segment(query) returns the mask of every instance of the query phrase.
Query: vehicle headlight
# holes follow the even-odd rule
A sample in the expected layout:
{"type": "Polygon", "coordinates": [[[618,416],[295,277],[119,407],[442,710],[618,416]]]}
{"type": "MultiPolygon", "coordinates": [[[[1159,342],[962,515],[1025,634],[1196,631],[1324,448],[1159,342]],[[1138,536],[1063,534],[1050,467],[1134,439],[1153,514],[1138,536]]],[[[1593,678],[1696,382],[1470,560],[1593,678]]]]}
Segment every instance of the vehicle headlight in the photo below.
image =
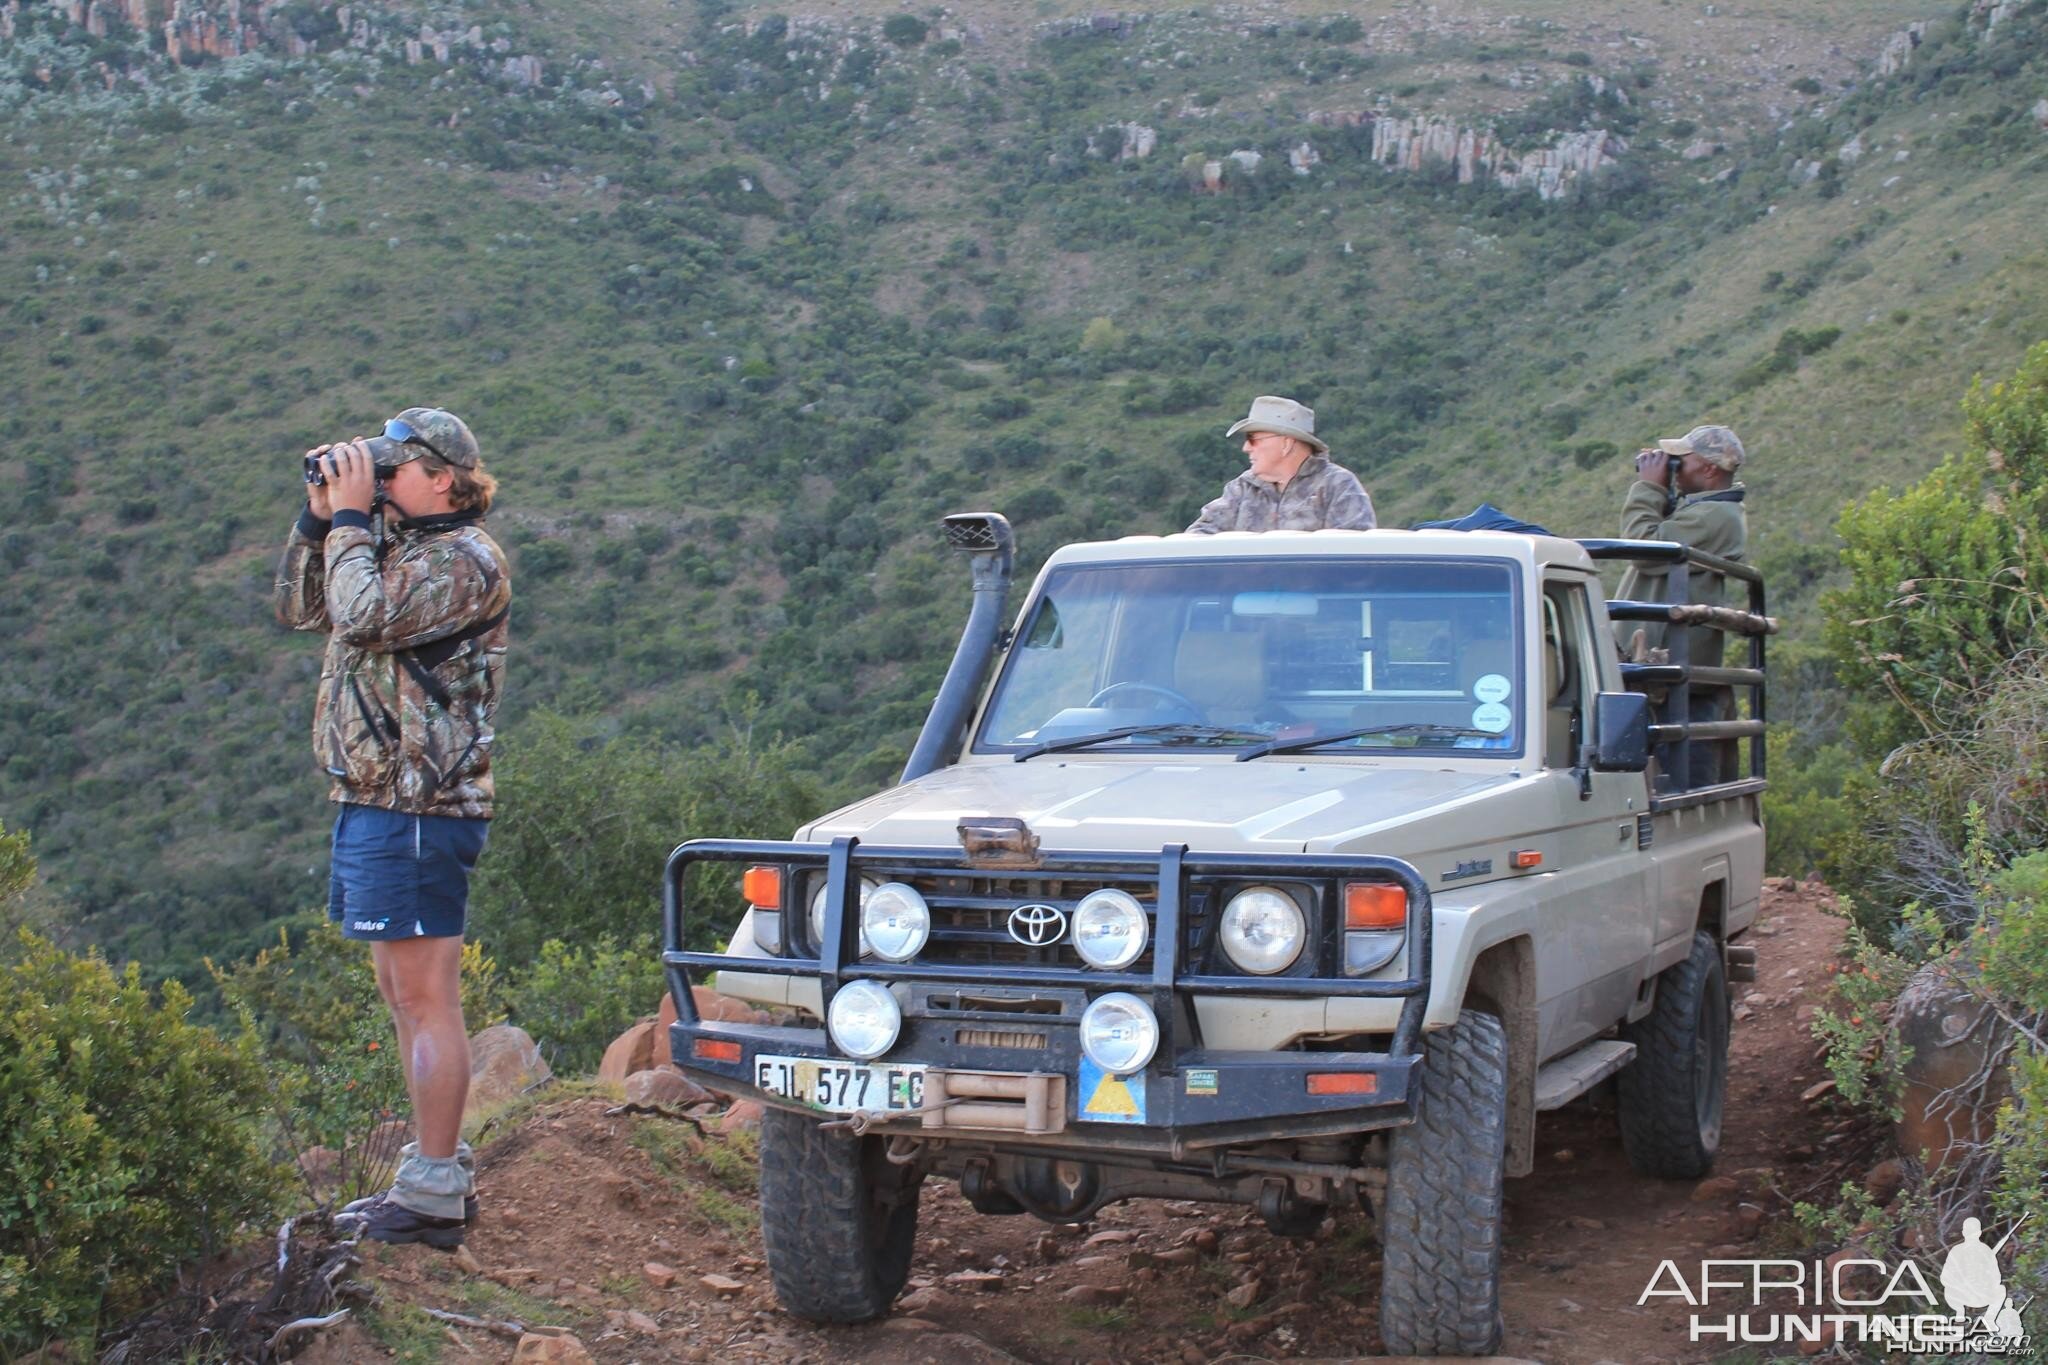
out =
{"type": "Polygon", "coordinates": [[[1115,1075],[1128,1075],[1143,1069],[1156,1053],[1160,1032],[1151,1008],[1133,994],[1118,992],[1097,997],[1086,1009],[1079,1024],[1080,1041],[1086,1055],[1105,1072],[1115,1075]]]}
{"type": "Polygon", "coordinates": [[[828,1029],[835,1044],[846,1054],[862,1060],[871,1060],[887,1052],[897,1042],[902,1022],[901,1010],[893,994],[881,984],[868,980],[858,980],[844,986],[834,994],[828,1009],[828,1029]]]}
{"type": "Polygon", "coordinates": [[[892,962],[906,962],[922,950],[929,937],[931,922],[929,909],[924,899],[914,888],[899,882],[881,884],[861,899],[860,912],[861,934],[864,946],[871,945],[875,955],[892,962]]]}
{"type": "Polygon", "coordinates": [[[1272,887],[1251,887],[1230,899],[1222,917],[1220,935],[1225,952],[1236,966],[1245,972],[1266,975],[1286,970],[1299,957],[1306,940],[1306,921],[1295,899],[1272,887]]]}
{"type": "Polygon", "coordinates": [[[1074,914],[1071,933],[1076,950],[1090,966],[1107,969],[1121,969],[1133,963],[1146,947],[1148,928],[1145,912],[1137,900],[1126,892],[1114,889],[1101,889],[1089,894],[1079,904],[1074,914]]]}
{"type": "MultiPolygon", "coordinates": [[[[808,921],[811,944],[814,949],[821,949],[824,933],[825,903],[829,887],[829,878],[820,878],[809,904],[808,921]]],[[[858,902],[854,912],[857,923],[861,918],[861,912],[870,896],[880,883],[868,878],[862,878],[859,884],[858,902]]],[[[868,940],[864,924],[862,924],[860,943],[860,956],[869,956],[872,952],[872,945],[868,940]]]]}

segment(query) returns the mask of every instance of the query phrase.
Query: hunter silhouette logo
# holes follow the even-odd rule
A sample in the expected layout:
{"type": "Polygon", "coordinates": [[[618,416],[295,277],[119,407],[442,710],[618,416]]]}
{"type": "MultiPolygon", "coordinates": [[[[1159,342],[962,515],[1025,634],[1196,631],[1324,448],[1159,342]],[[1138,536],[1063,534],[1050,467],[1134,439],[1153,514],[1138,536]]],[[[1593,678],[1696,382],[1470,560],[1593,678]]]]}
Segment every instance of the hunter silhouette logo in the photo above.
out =
{"type": "Polygon", "coordinates": [[[1911,1257],[1894,1264],[1874,1258],[1845,1258],[1836,1262],[1785,1260],[1701,1260],[1697,1279],[1689,1282],[1672,1260],[1662,1261],[1636,1302],[1639,1307],[1655,1299],[1681,1298],[1692,1307],[1690,1341],[1723,1341],[1732,1345],[1839,1341],[1919,1354],[2025,1355],[2032,1344],[2024,1317],[2031,1300],[2021,1301],[2008,1287],[1998,1261],[2030,1214],[2017,1221],[1996,1244],[1986,1245],[1980,1219],[1966,1218],[1960,1240],[1944,1254],[1932,1285],[1927,1271],[1911,1257]],[[1880,1282],[1883,1286],[1868,1298],[1868,1284],[1880,1282]]]}

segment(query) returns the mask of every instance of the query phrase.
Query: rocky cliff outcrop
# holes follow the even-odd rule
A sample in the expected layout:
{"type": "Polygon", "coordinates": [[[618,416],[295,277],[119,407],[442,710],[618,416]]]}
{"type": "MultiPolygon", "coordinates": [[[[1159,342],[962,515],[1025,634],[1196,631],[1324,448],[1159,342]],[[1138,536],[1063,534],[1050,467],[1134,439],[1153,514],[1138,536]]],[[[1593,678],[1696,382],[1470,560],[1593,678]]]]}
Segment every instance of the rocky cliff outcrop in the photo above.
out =
{"type": "Polygon", "coordinates": [[[1878,56],[1877,71],[1880,76],[1890,76],[1903,70],[1908,64],[1914,51],[1922,42],[1928,26],[1927,22],[1916,22],[1892,34],[1886,41],[1878,56]]]}
{"type": "Polygon", "coordinates": [[[1559,198],[1579,182],[1615,165],[1628,148],[1625,140],[1601,128],[1563,134],[1550,146],[1520,153],[1507,148],[1487,130],[1462,126],[1453,120],[1437,116],[1388,118],[1364,114],[1329,116],[1337,126],[1371,126],[1373,160],[1391,170],[1418,171],[1434,163],[1453,166],[1459,184],[1471,184],[1485,179],[1507,189],[1534,189],[1545,201],[1559,198]]]}
{"type": "MultiPolygon", "coordinates": [[[[540,85],[545,71],[538,56],[514,53],[512,43],[502,38],[487,43],[479,25],[441,30],[377,10],[333,0],[74,0],[47,0],[48,7],[93,37],[105,37],[123,27],[137,34],[161,34],[164,55],[173,63],[192,65],[209,59],[224,60],[263,50],[300,58],[340,46],[417,64],[430,60],[444,66],[467,59],[509,84],[528,88],[540,85]]],[[[23,0],[8,0],[0,9],[0,38],[13,38],[23,0]]]]}

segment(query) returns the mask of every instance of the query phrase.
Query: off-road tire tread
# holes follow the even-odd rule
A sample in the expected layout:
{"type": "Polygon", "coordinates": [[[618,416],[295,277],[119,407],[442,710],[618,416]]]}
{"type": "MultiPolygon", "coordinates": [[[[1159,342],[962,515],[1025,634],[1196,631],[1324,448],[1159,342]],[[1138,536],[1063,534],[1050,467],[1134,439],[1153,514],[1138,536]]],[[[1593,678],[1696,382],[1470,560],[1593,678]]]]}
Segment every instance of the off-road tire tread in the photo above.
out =
{"type": "Polygon", "coordinates": [[[1467,1009],[1455,1025],[1426,1036],[1412,1125],[1392,1132],[1382,1242],[1381,1333],[1390,1354],[1482,1356],[1495,1352],[1503,1335],[1499,1293],[1507,1105],[1507,1045],[1504,1027],[1496,1017],[1467,1009]]]}
{"type": "Polygon", "coordinates": [[[763,1241],[772,1281],[781,1304],[796,1317],[824,1323],[851,1324],[884,1316],[909,1277],[917,1218],[917,1189],[905,1189],[902,1202],[886,1212],[874,1203],[871,1166],[875,1159],[867,1147],[880,1141],[823,1131],[818,1122],[787,1110],[766,1109],[760,1131],[760,1207],[763,1241]]]}
{"type": "MultiPolygon", "coordinates": [[[[1697,1033],[1699,1003],[1711,976],[1721,969],[1721,949],[1709,932],[1696,932],[1688,958],[1666,970],[1658,984],[1656,1000],[1649,1015],[1624,1029],[1623,1037],[1637,1046],[1636,1058],[1617,1075],[1618,1116],[1625,1153],[1633,1169],[1645,1177],[1676,1180],[1702,1178],[1712,1167],[1717,1151],[1707,1149],[1700,1139],[1694,1096],[1693,1051],[1697,1033]]],[[[1725,1059],[1721,1072],[1725,1089],[1725,1059]]]]}

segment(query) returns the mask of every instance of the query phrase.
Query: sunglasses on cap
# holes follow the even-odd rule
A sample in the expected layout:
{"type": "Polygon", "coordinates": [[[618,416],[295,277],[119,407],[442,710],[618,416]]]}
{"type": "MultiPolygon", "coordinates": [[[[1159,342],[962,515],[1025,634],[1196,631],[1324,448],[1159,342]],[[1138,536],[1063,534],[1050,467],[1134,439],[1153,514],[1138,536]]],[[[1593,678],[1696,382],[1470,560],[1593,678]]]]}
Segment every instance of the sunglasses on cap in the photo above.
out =
{"type": "Polygon", "coordinates": [[[386,439],[400,445],[416,445],[445,461],[447,457],[415,428],[401,418],[394,417],[385,424],[383,435],[386,439]]]}

